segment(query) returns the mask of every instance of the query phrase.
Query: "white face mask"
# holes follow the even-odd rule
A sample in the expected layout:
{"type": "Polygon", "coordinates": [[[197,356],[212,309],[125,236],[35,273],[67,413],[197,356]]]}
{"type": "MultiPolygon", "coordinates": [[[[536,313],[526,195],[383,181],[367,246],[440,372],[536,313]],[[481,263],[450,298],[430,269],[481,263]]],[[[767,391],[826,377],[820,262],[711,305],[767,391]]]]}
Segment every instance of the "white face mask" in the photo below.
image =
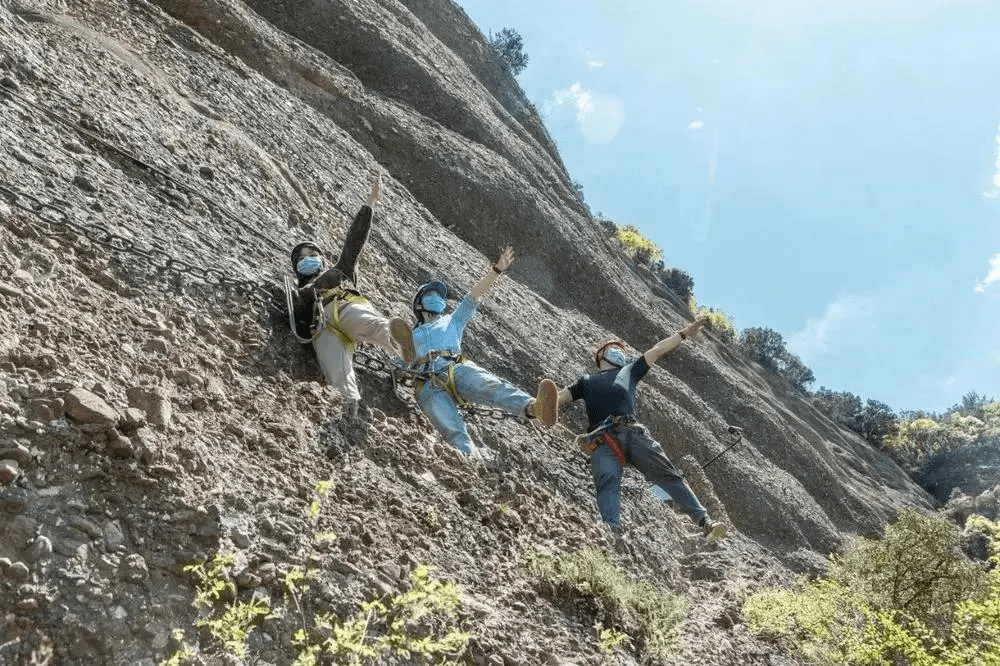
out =
{"type": "Polygon", "coordinates": [[[623,351],[617,346],[610,347],[603,353],[602,358],[618,368],[624,367],[627,363],[627,359],[623,351]]]}
{"type": "Polygon", "coordinates": [[[297,273],[303,276],[315,275],[323,266],[323,261],[322,257],[316,256],[306,256],[299,260],[296,266],[297,273]]]}

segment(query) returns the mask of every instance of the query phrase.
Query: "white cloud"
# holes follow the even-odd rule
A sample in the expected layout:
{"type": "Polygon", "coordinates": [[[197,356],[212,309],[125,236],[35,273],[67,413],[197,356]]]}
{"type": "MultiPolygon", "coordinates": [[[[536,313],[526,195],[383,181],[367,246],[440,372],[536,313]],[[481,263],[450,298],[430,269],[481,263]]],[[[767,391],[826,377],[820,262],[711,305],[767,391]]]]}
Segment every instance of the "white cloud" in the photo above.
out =
{"type": "Polygon", "coordinates": [[[577,112],[577,118],[579,122],[588,115],[593,109],[593,96],[591,92],[585,89],[578,82],[571,85],[570,88],[554,92],[551,98],[546,104],[546,113],[550,112],[552,107],[571,106],[575,108],[577,112]]]}
{"type": "Polygon", "coordinates": [[[608,143],[614,139],[624,126],[624,103],[616,97],[607,95],[595,95],[592,91],[585,89],[578,82],[573,84],[567,89],[556,91],[544,105],[544,113],[548,116],[555,108],[567,106],[576,109],[576,118],[580,131],[589,142],[597,144],[608,143]]]}
{"type": "Polygon", "coordinates": [[[982,280],[978,281],[974,291],[979,292],[984,292],[986,288],[994,282],[1000,280],[1000,253],[999,253],[990,258],[989,263],[990,269],[988,275],[982,280]]]}
{"type": "Polygon", "coordinates": [[[704,125],[704,121],[696,120],[689,123],[688,129],[694,130],[702,128],[704,125]]]}
{"type": "Polygon", "coordinates": [[[591,70],[602,68],[604,66],[604,62],[597,57],[594,53],[589,50],[584,50],[584,57],[587,63],[587,67],[591,70]]]}
{"type": "Polygon", "coordinates": [[[794,332],[788,337],[788,348],[805,360],[809,358],[814,359],[827,353],[831,344],[838,336],[842,335],[841,331],[854,321],[870,317],[875,309],[871,298],[864,296],[841,296],[829,304],[821,317],[808,319],[804,328],[794,332]]]}
{"type": "Polygon", "coordinates": [[[999,126],[995,137],[995,141],[997,145],[997,156],[994,165],[995,172],[992,178],[992,187],[983,193],[983,197],[987,199],[995,199],[1000,198],[1000,126],[999,126]]]}

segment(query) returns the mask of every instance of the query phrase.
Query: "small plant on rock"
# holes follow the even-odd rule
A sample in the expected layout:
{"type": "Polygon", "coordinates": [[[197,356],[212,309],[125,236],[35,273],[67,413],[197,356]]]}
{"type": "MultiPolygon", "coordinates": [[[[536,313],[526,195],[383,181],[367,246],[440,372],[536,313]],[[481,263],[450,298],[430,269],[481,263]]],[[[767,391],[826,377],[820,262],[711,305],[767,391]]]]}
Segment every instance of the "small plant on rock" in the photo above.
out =
{"type": "Polygon", "coordinates": [[[636,263],[647,266],[651,266],[663,258],[663,251],[658,245],[648,238],[634,225],[617,226],[616,237],[629,255],[636,263]]]}
{"type": "Polygon", "coordinates": [[[667,658],[676,652],[679,644],[681,627],[689,605],[684,598],[661,590],[649,582],[629,578],[602,552],[590,548],[577,552],[555,555],[532,551],[525,552],[524,558],[527,569],[565,592],[595,599],[608,611],[603,622],[597,625],[599,645],[605,652],[624,642],[626,635],[640,644],[639,637],[643,638],[650,654],[660,658],[667,658]]]}
{"type": "Polygon", "coordinates": [[[688,302],[689,310],[696,319],[704,317],[708,319],[710,325],[713,330],[725,343],[730,344],[734,343],[737,337],[737,331],[730,316],[722,310],[717,310],[713,308],[698,305],[696,301],[693,293],[690,293],[688,302]]]}
{"type": "MultiPolygon", "coordinates": [[[[197,608],[207,610],[209,615],[196,621],[194,626],[207,630],[214,642],[226,653],[242,661],[246,658],[246,637],[260,619],[272,616],[271,610],[263,600],[253,599],[247,602],[239,600],[235,586],[227,574],[234,561],[231,555],[216,554],[210,562],[184,566],[183,571],[193,574],[197,579],[196,595],[193,603],[197,608]]],[[[193,651],[186,645],[164,663],[169,664],[182,664],[194,657],[193,651]]],[[[178,629],[175,633],[175,639],[182,643],[185,633],[178,629]]]]}
{"type": "Polygon", "coordinates": [[[420,657],[425,663],[458,664],[458,658],[465,652],[470,636],[460,625],[458,610],[461,604],[461,590],[452,583],[430,577],[432,566],[420,565],[410,573],[411,589],[385,600],[377,599],[362,603],[357,615],[345,621],[338,621],[329,613],[316,613],[314,627],[311,631],[301,630],[296,633],[295,644],[299,652],[296,666],[312,666],[324,655],[332,657],[336,663],[355,665],[375,663],[391,655],[408,660],[420,657]]]}

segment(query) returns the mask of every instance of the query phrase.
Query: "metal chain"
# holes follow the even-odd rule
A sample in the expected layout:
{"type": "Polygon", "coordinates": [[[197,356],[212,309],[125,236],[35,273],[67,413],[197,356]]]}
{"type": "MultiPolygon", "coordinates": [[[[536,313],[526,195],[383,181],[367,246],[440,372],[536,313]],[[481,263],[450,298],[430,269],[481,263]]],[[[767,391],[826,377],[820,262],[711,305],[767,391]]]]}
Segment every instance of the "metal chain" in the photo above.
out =
{"type": "Polygon", "coordinates": [[[105,226],[97,223],[84,224],[76,221],[65,208],[55,203],[46,202],[33,195],[16,188],[13,184],[3,181],[0,185],[0,191],[14,207],[32,215],[48,228],[42,232],[50,236],[58,236],[68,231],[84,237],[96,244],[108,248],[117,253],[130,254],[147,260],[157,268],[192,277],[209,285],[230,289],[239,289],[261,305],[273,305],[274,295],[272,288],[266,282],[231,278],[217,268],[203,268],[173,257],[165,250],[154,243],[142,243],[143,247],[133,239],[113,232],[105,226]]]}
{"type": "MultiPolygon", "coordinates": [[[[422,378],[423,373],[401,368],[358,347],[355,351],[354,358],[355,366],[376,374],[384,375],[392,379],[396,395],[412,409],[420,410],[416,400],[404,397],[401,393],[400,387],[411,390],[414,388],[416,381],[422,378]]],[[[523,418],[499,408],[493,408],[470,405],[462,408],[469,416],[491,421],[498,421],[506,419],[523,422],[523,418]]]]}

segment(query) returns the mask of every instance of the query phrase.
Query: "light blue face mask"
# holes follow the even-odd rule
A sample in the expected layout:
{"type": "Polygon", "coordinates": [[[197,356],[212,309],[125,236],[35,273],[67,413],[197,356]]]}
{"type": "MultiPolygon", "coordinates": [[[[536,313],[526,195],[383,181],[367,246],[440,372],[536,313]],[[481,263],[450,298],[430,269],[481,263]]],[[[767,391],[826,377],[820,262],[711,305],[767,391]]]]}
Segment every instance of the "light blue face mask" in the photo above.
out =
{"type": "Polygon", "coordinates": [[[446,300],[434,291],[423,296],[421,300],[421,303],[424,310],[437,314],[441,314],[446,308],[446,300]]]}
{"type": "Polygon", "coordinates": [[[627,359],[623,350],[615,346],[611,346],[603,354],[602,358],[612,364],[619,368],[624,367],[627,363],[627,359]]]}
{"type": "Polygon", "coordinates": [[[296,269],[299,274],[303,276],[310,276],[315,274],[323,267],[323,261],[322,257],[316,256],[306,256],[299,260],[296,266],[296,269]]]}

